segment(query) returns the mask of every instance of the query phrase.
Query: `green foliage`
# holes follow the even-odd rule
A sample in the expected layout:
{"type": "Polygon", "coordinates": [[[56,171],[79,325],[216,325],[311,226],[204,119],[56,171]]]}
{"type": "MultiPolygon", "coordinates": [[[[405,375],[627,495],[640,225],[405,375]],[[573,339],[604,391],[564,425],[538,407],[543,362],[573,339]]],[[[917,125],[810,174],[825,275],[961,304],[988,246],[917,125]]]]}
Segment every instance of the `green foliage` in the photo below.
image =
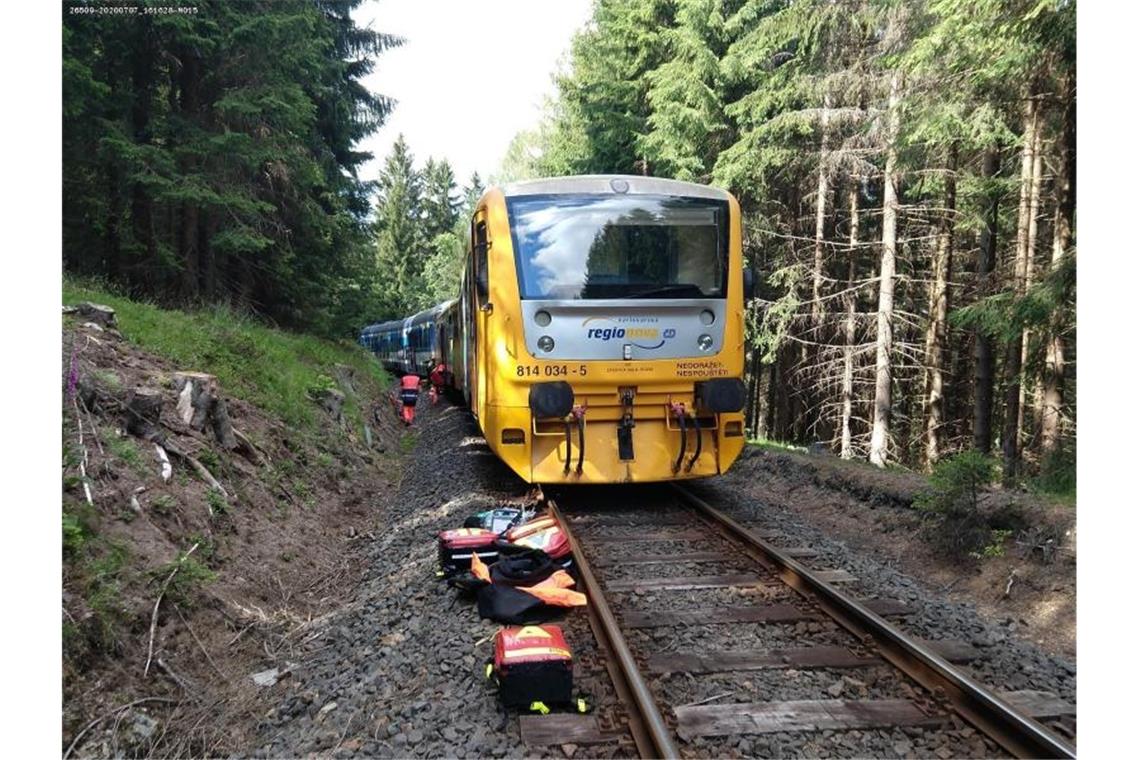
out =
{"type": "Polygon", "coordinates": [[[476,174],[465,191],[466,209],[459,198],[453,171],[448,162],[429,159],[422,170],[416,169],[414,159],[401,134],[386,160],[380,176],[376,222],[375,294],[378,310],[370,319],[391,319],[402,317],[456,296],[462,269],[462,254],[469,214],[483,188],[476,174]]]}
{"type": "Polygon", "coordinates": [[[943,460],[936,464],[930,478],[930,489],[915,500],[915,506],[920,509],[941,514],[952,514],[967,511],[976,512],[978,508],[978,499],[983,488],[994,481],[997,473],[997,463],[991,458],[974,451],[968,451],[943,460]]]}
{"type": "Polygon", "coordinates": [[[978,329],[991,337],[1005,341],[1016,339],[1024,330],[1048,328],[1059,314],[1063,319],[1055,326],[1062,330],[1071,329],[1075,320],[1076,274],[1076,260],[1074,255],[1067,255],[1019,298],[1012,291],[1004,291],[956,310],[950,315],[951,323],[962,328],[978,329]]]}
{"type": "Polygon", "coordinates": [[[373,273],[367,238],[370,185],[358,177],[358,169],[372,157],[355,146],[383,122],[393,103],[362,86],[379,54],[402,40],[357,26],[350,15],[362,0],[232,3],[202,0],[193,15],[140,16],[129,25],[117,17],[63,14],[64,190],[64,260],[69,273],[104,275],[133,293],[169,302],[228,303],[269,316],[280,323],[333,335],[348,335],[376,310],[367,287],[373,273]]]}
{"type": "Polygon", "coordinates": [[[141,475],[149,474],[148,464],[140,453],[137,442],[130,435],[110,435],[106,441],[107,448],[113,456],[122,461],[137,473],[141,475]]]}
{"type": "Polygon", "coordinates": [[[148,506],[156,515],[164,516],[172,513],[177,504],[174,498],[168,494],[159,494],[152,499],[148,506]]]}
{"type": "Polygon", "coordinates": [[[793,452],[800,453],[807,453],[807,448],[779,441],[760,438],[750,438],[747,442],[749,446],[754,446],[761,449],[781,453],[793,452]]]}
{"type": "Polygon", "coordinates": [[[116,373],[110,370],[104,369],[97,369],[92,372],[93,379],[103,388],[111,392],[117,392],[123,389],[122,381],[116,373]]]}
{"type": "Polygon", "coordinates": [[[1070,447],[1063,447],[1041,463],[1040,473],[1029,481],[1028,486],[1035,493],[1045,494],[1075,505],[1077,486],[1076,452],[1070,447]]]}
{"type": "Polygon", "coordinates": [[[989,543],[981,549],[980,556],[986,558],[994,558],[1004,556],[1007,541],[1012,536],[1013,531],[1009,529],[991,529],[990,534],[989,543]]]}
{"type": "Polygon", "coordinates": [[[386,374],[368,353],[356,345],[274,330],[238,313],[218,307],[191,312],[168,310],[122,297],[86,281],[69,279],[64,282],[64,301],[71,302],[90,300],[107,304],[116,310],[120,329],[128,341],[184,367],[194,367],[216,375],[225,393],[248,401],[280,417],[289,425],[308,428],[316,422],[316,410],[308,395],[309,389],[331,375],[333,366],[338,363],[351,366],[364,384],[363,391],[370,396],[379,396],[390,382],[386,374]]]}
{"type": "Polygon", "coordinates": [[[213,515],[223,515],[228,514],[230,510],[230,506],[223,493],[216,488],[211,487],[207,492],[207,502],[213,515]]]}
{"type": "MultiPolygon", "coordinates": [[[[115,646],[117,629],[122,619],[121,591],[124,580],[123,573],[130,556],[125,546],[102,538],[93,532],[87,517],[78,515],[65,503],[63,515],[64,559],[65,578],[69,588],[81,595],[91,615],[84,623],[82,633],[96,650],[108,651],[115,646]]],[[[73,628],[67,632],[67,642],[74,646],[80,642],[80,630],[73,628]]]]}
{"type": "Polygon", "coordinates": [[[166,590],[166,596],[171,602],[184,606],[189,606],[204,586],[216,580],[216,574],[194,555],[188,555],[184,553],[174,560],[151,571],[152,580],[158,584],[164,583],[168,577],[171,578],[166,590]]]}
{"type": "Polygon", "coordinates": [[[196,455],[198,459],[212,474],[216,473],[221,464],[218,454],[213,449],[204,449],[196,455]]]}
{"type": "Polygon", "coordinates": [[[410,452],[414,449],[416,442],[416,436],[411,433],[404,433],[399,440],[399,449],[401,454],[406,454],[410,452]]]}
{"type": "Polygon", "coordinates": [[[65,506],[62,516],[62,544],[64,557],[71,559],[79,556],[82,551],[87,540],[90,536],[90,531],[86,522],[78,515],[68,511],[65,506]]]}
{"type": "Polygon", "coordinates": [[[995,536],[989,522],[980,509],[979,498],[984,488],[994,481],[997,475],[997,461],[974,451],[969,451],[941,461],[934,467],[928,490],[916,498],[914,504],[916,508],[929,514],[934,523],[930,535],[937,548],[953,557],[976,556],[988,549],[994,552],[995,536]]]}

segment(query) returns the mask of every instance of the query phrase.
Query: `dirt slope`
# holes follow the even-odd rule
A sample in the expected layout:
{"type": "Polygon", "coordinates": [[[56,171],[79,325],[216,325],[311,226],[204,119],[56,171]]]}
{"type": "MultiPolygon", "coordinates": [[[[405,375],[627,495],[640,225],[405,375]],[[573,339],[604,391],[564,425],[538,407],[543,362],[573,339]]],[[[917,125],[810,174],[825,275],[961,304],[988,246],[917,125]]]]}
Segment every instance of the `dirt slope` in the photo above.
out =
{"type": "Polygon", "coordinates": [[[339,607],[358,582],[365,556],[363,547],[384,515],[383,493],[397,481],[406,434],[381,400],[384,390],[376,377],[363,377],[341,367],[348,407],[385,412],[370,424],[371,446],[367,445],[361,417],[336,419],[314,402],[312,425],[292,425],[221,389],[233,425],[255,445],[246,456],[226,450],[208,433],[190,429],[176,417],[172,373],[185,370],[211,371],[209,366],[182,367],[136,348],[112,329],[100,329],[68,316],[63,330],[63,594],[64,658],[63,753],[78,738],[71,756],[218,756],[244,745],[269,703],[249,676],[270,669],[287,672],[293,650],[304,642],[313,622],[339,607]],[[162,435],[167,443],[194,456],[216,477],[229,496],[223,499],[182,459],[172,456],[173,477],[164,483],[154,445],[125,432],[123,402],[135,388],[153,389],[164,396],[162,435]]]}
{"type": "Polygon", "coordinates": [[[845,461],[826,455],[812,455],[750,447],[720,484],[760,503],[770,503],[794,513],[833,538],[871,554],[945,592],[948,599],[972,603],[990,620],[1014,625],[1022,637],[1055,654],[1075,659],[1076,607],[1075,509],[1020,493],[993,489],[982,498],[984,509],[1011,513],[1025,527],[1009,535],[998,557],[955,559],[946,557],[928,537],[921,514],[911,506],[927,484],[926,478],[912,472],[878,469],[864,463],[845,461]],[[1062,538],[1048,559],[1033,545],[1045,534],[1062,538]]]}

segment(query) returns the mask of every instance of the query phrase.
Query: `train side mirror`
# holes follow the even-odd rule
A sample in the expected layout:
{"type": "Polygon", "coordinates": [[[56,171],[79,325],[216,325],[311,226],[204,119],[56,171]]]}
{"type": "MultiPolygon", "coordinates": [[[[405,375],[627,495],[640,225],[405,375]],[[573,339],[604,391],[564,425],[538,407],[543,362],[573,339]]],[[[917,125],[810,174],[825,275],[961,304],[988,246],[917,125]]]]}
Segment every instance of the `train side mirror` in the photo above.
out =
{"type": "Polygon", "coordinates": [[[755,295],[755,283],[754,272],[750,267],[743,270],[743,296],[745,300],[752,299],[755,295]]]}

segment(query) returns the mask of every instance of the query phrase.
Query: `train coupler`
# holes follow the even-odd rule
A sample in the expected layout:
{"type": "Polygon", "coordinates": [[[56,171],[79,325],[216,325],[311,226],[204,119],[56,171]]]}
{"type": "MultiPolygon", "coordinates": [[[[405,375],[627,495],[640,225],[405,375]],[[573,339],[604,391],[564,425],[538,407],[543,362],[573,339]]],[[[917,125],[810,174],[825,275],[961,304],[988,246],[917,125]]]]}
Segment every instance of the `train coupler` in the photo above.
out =
{"type": "Polygon", "coordinates": [[[630,461],[634,459],[634,451],[632,435],[632,430],[635,425],[633,414],[633,404],[634,392],[632,388],[623,388],[620,395],[623,413],[617,427],[617,436],[619,459],[623,461],[630,461]]]}
{"type": "Polygon", "coordinates": [[[702,452],[702,430],[698,416],[695,413],[692,417],[692,422],[696,432],[696,447],[693,454],[686,464],[685,472],[691,472],[695,464],[699,458],[702,452]]]}
{"type": "Polygon", "coordinates": [[[671,414],[677,418],[680,434],[680,449],[676,460],[672,469],[673,473],[678,473],[680,470],[685,457],[687,441],[687,433],[686,422],[687,416],[684,403],[678,402],[670,402],[669,405],[671,414]]]}
{"type": "MultiPolygon", "coordinates": [[[[579,447],[576,474],[580,476],[583,472],[583,468],[585,447],[585,427],[586,405],[574,405],[571,412],[571,417],[577,421],[579,436],[579,447]]],[[[568,470],[569,462],[569,448],[568,446],[567,468],[568,470]]]]}

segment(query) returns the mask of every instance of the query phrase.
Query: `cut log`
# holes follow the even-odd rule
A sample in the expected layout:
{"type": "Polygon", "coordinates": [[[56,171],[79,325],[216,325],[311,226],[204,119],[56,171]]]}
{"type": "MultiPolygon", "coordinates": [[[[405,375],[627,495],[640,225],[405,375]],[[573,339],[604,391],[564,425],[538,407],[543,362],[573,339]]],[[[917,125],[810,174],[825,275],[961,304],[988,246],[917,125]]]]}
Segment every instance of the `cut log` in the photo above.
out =
{"type": "Polygon", "coordinates": [[[136,388],[131,391],[125,406],[125,427],[129,433],[149,441],[161,440],[160,420],[164,399],[160,392],[152,389],[142,388],[136,388]]]}
{"type": "MultiPolygon", "coordinates": [[[[202,463],[192,455],[173,444],[168,442],[165,448],[171,453],[186,461],[205,482],[220,492],[222,496],[228,500],[228,493],[223,487],[202,463]]],[[[210,511],[212,516],[213,510],[211,506],[210,511]]]]}
{"type": "Polygon", "coordinates": [[[268,456],[259,450],[248,437],[235,427],[231,426],[232,432],[237,442],[237,451],[252,463],[259,466],[263,464],[268,460],[268,456]]]}
{"type": "Polygon", "coordinates": [[[103,327],[111,328],[116,326],[116,319],[115,310],[108,306],[91,302],[83,302],[76,305],[75,312],[82,318],[86,320],[97,324],[103,327]]]}
{"type": "Polygon", "coordinates": [[[197,431],[204,431],[209,425],[218,441],[226,450],[236,450],[240,445],[234,433],[225,402],[220,393],[220,387],[215,376],[204,373],[185,372],[173,375],[173,384],[179,395],[177,409],[178,415],[181,421],[197,431]]]}

